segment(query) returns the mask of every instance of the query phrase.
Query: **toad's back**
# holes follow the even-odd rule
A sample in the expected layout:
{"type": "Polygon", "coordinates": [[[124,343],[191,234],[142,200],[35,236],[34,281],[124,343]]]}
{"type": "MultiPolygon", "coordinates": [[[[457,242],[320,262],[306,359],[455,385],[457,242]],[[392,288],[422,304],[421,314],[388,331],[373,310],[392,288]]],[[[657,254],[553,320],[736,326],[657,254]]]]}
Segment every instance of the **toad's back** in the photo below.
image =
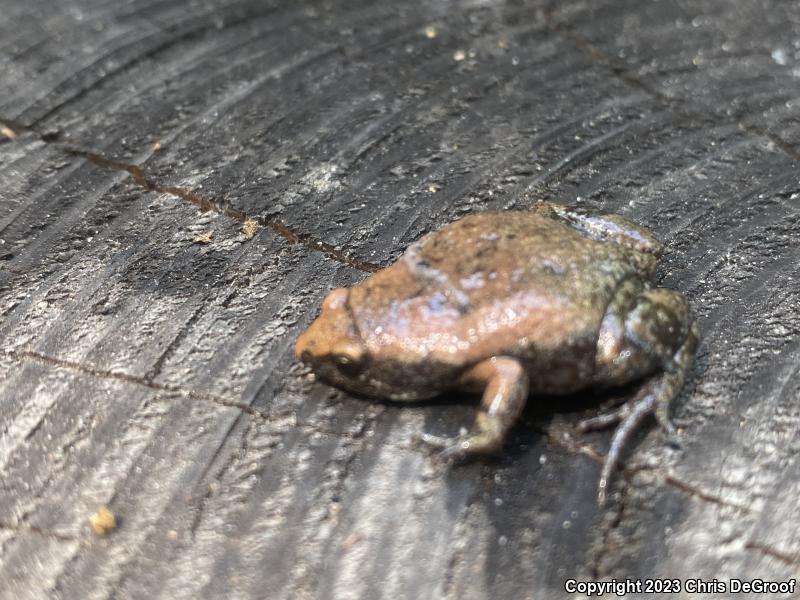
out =
{"type": "Polygon", "coordinates": [[[464,291],[474,306],[491,303],[524,291],[535,291],[556,303],[569,302],[596,307],[605,303],[609,295],[608,285],[613,289],[621,278],[632,273],[639,274],[651,270],[655,263],[653,257],[619,244],[592,239],[566,223],[531,212],[478,213],[457,221],[424,238],[409,248],[405,257],[411,269],[424,275],[426,271],[436,271],[447,277],[451,285],[464,291]]]}
{"type": "Polygon", "coordinates": [[[411,245],[402,259],[351,290],[351,310],[368,345],[378,351],[394,345],[407,356],[409,351],[436,361],[464,365],[497,355],[513,355],[525,360],[532,369],[559,368],[552,362],[566,356],[573,368],[591,368],[598,330],[609,301],[621,281],[630,276],[650,278],[656,257],[614,242],[594,240],[568,223],[533,212],[478,213],[455,222],[411,245]]]}

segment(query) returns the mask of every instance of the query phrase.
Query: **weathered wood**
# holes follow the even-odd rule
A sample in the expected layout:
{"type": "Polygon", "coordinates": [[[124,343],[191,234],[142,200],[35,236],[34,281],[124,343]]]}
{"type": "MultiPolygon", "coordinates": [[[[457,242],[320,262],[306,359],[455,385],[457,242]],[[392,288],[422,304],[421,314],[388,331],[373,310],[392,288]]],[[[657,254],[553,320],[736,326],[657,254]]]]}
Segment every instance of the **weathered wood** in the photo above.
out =
{"type": "Polygon", "coordinates": [[[503,2],[285,3],[250,0],[210,3],[27,0],[6,3],[0,19],[0,243],[0,598],[558,598],[566,579],[643,577],[788,579],[800,572],[800,434],[800,217],[798,68],[794,40],[800,39],[800,7],[790,2],[503,2]],[[453,433],[470,421],[473,407],[454,397],[420,407],[369,403],[312,381],[291,356],[291,346],[331,287],[350,284],[397,256],[408,243],[464,212],[527,206],[539,197],[617,212],[652,228],[668,247],[659,280],[689,296],[703,333],[695,374],[674,410],[683,446],[671,450],[656,430],[644,432],[616,483],[613,506],[599,512],[593,494],[608,434],[577,437],[573,425],[617,393],[532,402],[502,457],[441,472],[411,440],[416,432],[453,433]],[[88,517],[105,504],[119,517],[118,529],[101,539],[90,532],[88,517]],[[252,240],[240,231],[247,216],[261,224],[252,240]],[[210,232],[210,244],[192,243],[196,235],[210,232]],[[199,213],[198,202],[227,211],[199,213]]]}

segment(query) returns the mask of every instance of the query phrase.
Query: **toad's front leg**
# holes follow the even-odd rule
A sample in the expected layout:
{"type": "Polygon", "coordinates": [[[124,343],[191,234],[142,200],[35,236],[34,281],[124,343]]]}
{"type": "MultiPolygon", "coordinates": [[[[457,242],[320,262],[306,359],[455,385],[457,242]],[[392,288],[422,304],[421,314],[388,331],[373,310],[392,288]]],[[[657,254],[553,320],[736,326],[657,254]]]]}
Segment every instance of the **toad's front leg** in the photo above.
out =
{"type": "Polygon", "coordinates": [[[493,357],[476,365],[462,377],[461,384],[469,388],[484,388],[481,404],[471,432],[453,439],[424,434],[420,437],[422,441],[432,446],[444,448],[440,456],[445,459],[457,460],[473,454],[492,454],[500,450],[507,434],[522,412],[528,393],[528,378],[522,366],[516,359],[508,357],[493,357]]]}

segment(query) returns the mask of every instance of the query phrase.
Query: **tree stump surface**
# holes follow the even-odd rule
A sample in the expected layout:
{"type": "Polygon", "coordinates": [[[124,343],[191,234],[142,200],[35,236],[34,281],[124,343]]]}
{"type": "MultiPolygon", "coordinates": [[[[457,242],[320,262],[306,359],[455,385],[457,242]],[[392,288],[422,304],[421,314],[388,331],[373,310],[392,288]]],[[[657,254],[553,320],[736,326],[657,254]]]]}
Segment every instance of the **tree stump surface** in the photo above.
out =
{"type": "Polygon", "coordinates": [[[0,18],[0,598],[195,598],[464,599],[569,597],[564,580],[671,578],[789,580],[800,573],[800,7],[786,1],[433,1],[361,2],[25,0],[8,0],[0,18]],[[500,457],[440,472],[413,440],[415,433],[453,434],[470,422],[476,405],[457,396],[413,406],[368,402],[313,381],[292,356],[292,346],[330,288],[352,284],[395,259],[411,241],[467,212],[524,208],[540,198],[621,214],[650,228],[666,245],[658,282],[688,295],[698,320],[702,340],[691,380],[673,408],[682,447],[670,448],[656,427],[646,428],[630,448],[606,510],[595,506],[596,482],[611,434],[577,435],[574,425],[624,392],[601,392],[531,403],[500,457]],[[89,519],[101,505],[117,515],[116,529],[101,537],[90,532],[89,519]]]}

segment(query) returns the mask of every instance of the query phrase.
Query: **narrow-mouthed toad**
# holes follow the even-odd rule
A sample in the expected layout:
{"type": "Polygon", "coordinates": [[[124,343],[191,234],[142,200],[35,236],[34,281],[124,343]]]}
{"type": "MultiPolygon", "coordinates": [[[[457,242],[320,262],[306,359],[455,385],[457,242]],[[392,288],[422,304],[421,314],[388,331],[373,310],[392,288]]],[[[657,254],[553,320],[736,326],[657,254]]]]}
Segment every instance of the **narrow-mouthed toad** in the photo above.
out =
{"type": "Polygon", "coordinates": [[[482,392],[483,398],[472,431],[454,440],[422,435],[425,442],[444,448],[442,455],[449,458],[498,452],[507,433],[520,414],[529,394],[562,395],[590,387],[615,386],[642,379],[639,393],[619,409],[581,423],[582,431],[618,424],[599,481],[599,502],[603,503],[609,478],[627,439],[645,416],[652,414],[669,434],[674,432],[668,416],[671,401],[679,393],[696,351],[697,331],[686,300],[679,292],[651,286],[661,245],[647,230],[616,215],[593,215],[543,201],[528,211],[471,214],[415,242],[398,261],[349,289],[334,289],[324,301],[321,314],[298,339],[295,353],[325,380],[357,394],[402,401],[430,398],[448,389],[482,392]]]}

